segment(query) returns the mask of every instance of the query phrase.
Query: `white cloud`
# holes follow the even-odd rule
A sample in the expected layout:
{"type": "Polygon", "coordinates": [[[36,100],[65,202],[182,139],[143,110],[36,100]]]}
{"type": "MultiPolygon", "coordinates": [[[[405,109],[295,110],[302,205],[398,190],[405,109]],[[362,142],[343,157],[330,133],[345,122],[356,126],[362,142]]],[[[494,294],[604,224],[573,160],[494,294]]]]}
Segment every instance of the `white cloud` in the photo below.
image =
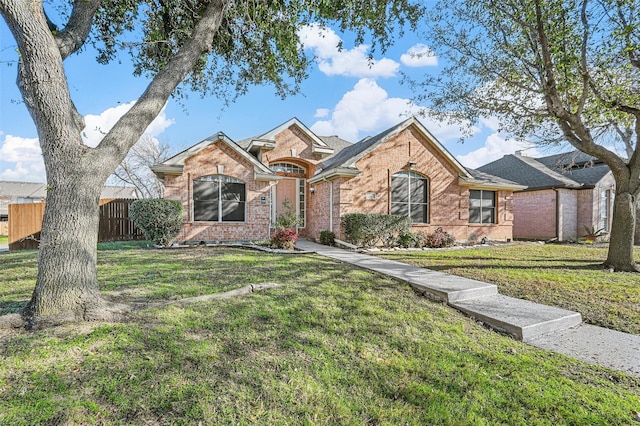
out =
{"type": "Polygon", "coordinates": [[[40,148],[39,143],[37,138],[26,138],[10,135],[6,135],[0,147],[0,162],[3,166],[0,174],[0,180],[19,181],[28,181],[45,182],[45,170],[40,148]],[[6,163],[7,168],[3,167],[6,163]]]}
{"type": "Polygon", "coordinates": [[[533,157],[539,157],[540,153],[535,149],[535,145],[529,142],[516,140],[505,139],[497,133],[493,133],[487,137],[485,145],[480,148],[465,155],[458,156],[458,160],[465,166],[471,168],[476,168],[501,158],[505,155],[512,154],[519,150],[527,150],[527,155],[533,157]]]}
{"type": "MultiPolygon", "coordinates": [[[[115,107],[109,108],[98,115],[89,114],[85,116],[85,128],[83,132],[83,140],[86,145],[93,147],[97,146],[106,134],[125,113],[137,102],[135,100],[128,103],[119,105],[115,107]]],[[[174,123],[174,119],[167,119],[164,107],[159,115],[155,118],[145,131],[145,135],[155,137],[163,132],[167,128],[174,123]]]]}
{"type": "MultiPolygon", "coordinates": [[[[24,138],[12,135],[6,135],[0,143],[0,180],[46,182],[46,175],[39,140],[35,138],[24,138]]],[[[126,113],[133,105],[136,101],[110,108],[98,115],[85,115],[85,122],[86,126],[83,132],[83,140],[86,145],[94,147],[100,142],[106,133],[110,130],[120,117],[126,113]]],[[[150,137],[154,143],[158,143],[157,136],[173,123],[173,119],[167,119],[164,108],[158,116],[148,127],[143,138],[150,137]]]]}
{"type": "Polygon", "coordinates": [[[400,60],[405,65],[411,67],[438,66],[438,57],[429,46],[420,43],[409,48],[407,52],[401,56],[400,60]]]}
{"type": "Polygon", "coordinates": [[[368,57],[369,45],[359,45],[350,50],[340,49],[342,41],[338,35],[331,29],[315,24],[300,27],[298,33],[303,48],[312,50],[318,64],[320,71],[329,76],[337,75],[355,77],[394,77],[399,70],[399,65],[396,61],[386,58],[375,60],[368,57]]]}
{"type": "MultiPolygon", "coordinates": [[[[410,99],[389,97],[387,92],[374,81],[369,79],[360,79],[352,90],[346,93],[333,109],[330,118],[316,122],[309,128],[315,133],[321,135],[338,135],[344,139],[355,142],[367,135],[374,135],[397,124],[411,115],[419,115],[427,111],[422,107],[415,105],[410,99]]],[[[462,135],[459,125],[436,121],[428,117],[419,119],[432,134],[442,142],[454,140],[458,140],[462,135]]],[[[473,128],[474,134],[479,129],[473,128]]]]}
{"type": "Polygon", "coordinates": [[[315,113],[314,117],[319,118],[323,118],[328,116],[330,112],[330,110],[326,108],[318,108],[315,113]]]}

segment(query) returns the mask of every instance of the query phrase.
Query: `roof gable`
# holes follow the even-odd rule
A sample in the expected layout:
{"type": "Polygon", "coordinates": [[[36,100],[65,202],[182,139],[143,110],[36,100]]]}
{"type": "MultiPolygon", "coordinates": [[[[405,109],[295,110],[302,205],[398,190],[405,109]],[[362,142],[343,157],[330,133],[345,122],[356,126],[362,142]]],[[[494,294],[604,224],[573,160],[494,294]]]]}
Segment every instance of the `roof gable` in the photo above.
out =
{"type": "Polygon", "coordinates": [[[468,170],[451,155],[446,149],[414,116],[394,126],[373,137],[364,139],[352,145],[345,148],[334,156],[324,161],[320,166],[323,169],[317,174],[330,174],[332,169],[345,168],[356,168],[355,163],[385,142],[391,139],[410,127],[414,128],[425,137],[425,138],[456,170],[460,175],[466,178],[473,178],[468,170]]]}
{"type": "Polygon", "coordinates": [[[291,128],[295,128],[311,140],[311,148],[313,153],[325,156],[335,154],[335,149],[324,141],[324,139],[319,137],[314,133],[298,119],[294,117],[271,130],[261,135],[251,138],[243,140],[242,145],[247,151],[254,153],[261,149],[273,149],[277,143],[275,137],[284,131],[291,128]]]}
{"type": "Polygon", "coordinates": [[[260,162],[237,144],[222,132],[218,132],[176,155],[162,162],[151,167],[154,173],[161,176],[167,174],[181,175],[186,159],[187,159],[197,154],[204,149],[219,142],[223,143],[229,147],[254,166],[255,173],[265,178],[271,177],[276,178],[276,175],[266,166],[260,162]]]}

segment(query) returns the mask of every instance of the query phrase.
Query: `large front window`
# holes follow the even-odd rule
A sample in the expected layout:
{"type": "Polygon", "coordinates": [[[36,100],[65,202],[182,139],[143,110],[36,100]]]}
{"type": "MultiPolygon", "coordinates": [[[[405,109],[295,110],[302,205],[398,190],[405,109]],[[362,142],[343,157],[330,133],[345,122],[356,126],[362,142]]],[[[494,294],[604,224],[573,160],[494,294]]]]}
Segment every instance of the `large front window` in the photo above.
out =
{"type": "Polygon", "coordinates": [[[209,175],[194,180],[193,187],[194,221],[228,222],[241,222],[245,220],[245,206],[246,198],[245,183],[238,179],[229,176],[219,175],[209,175]]]}
{"type": "Polygon", "coordinates": [[[471,190],[470,192],[469,215],[469,223],[488,224],[492,224],[496,223],[495,206],[495,191],[471,190]]]}
{"type": "Polygon", "coordinates": [[[414,172],[399,172],[392,175],[391,182],[391,214],[404,215],[410,217],[413,223],[428,223],[428,179],[414,172]]]}

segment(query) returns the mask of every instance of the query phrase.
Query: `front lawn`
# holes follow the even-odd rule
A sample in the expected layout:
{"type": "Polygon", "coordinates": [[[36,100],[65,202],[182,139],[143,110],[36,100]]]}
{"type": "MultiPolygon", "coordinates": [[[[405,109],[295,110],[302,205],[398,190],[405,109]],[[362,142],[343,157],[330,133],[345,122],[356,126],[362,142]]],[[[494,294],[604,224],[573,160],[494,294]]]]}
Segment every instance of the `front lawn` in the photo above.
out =
{"type": "MultiPolygon", "coordinates": [[[[586,322],[596,325],[634,334],[640,334],[640,273],[612,273],[601,266],[607,255],[607,248],[584,245],[544,245],[532,243],[526,244],[449,250],[380,252],[379,256],[427,268],[496,284],[502,294],[581,312],[586,322]]],[[[640,263],[640,248],[636,248],[636,258],[640,263]]]]}
{"type": "Polygon", "coordinates": [[[8,244],[8,236],[0,236],[0,244],[8,244]]]}
{"type": "MultiPolygon", "coordinates": [[[[137,311],[125,323],[68,325],[34,332],[10,332],[0,338],[0,425],[69,424],[217,424],[446,425],[600,425],[633,424],[632,410],[640,409],[640,379],[531,347],[486,329],[447,306],[416,295],[406,284],[316,255],[281,255],[235,249],[148,250],[137,248],[113,250],[117,245],[99,251],[99,273],[104,296],[119,301],[168,300],[225,291],[252,283],[277,282],[281,286],[244,297],[137,311]]],[[[0,288],[0,308],[9,313],[28,300],[35,279],[36,251],[0,254],[3,272],[0,288]]]]}

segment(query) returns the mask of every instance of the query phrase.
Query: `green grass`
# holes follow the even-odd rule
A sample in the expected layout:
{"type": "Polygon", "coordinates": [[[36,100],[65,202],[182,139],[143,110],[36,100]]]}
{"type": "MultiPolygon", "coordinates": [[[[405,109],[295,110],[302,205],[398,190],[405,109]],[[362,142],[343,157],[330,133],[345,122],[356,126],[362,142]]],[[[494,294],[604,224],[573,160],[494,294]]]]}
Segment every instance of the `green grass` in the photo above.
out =
{"type": "MultiPolygon", "coordinates": [[[[219,292],[256,282],[279,282],[280,287],[240,298],[138,311],[125,323],[71,325],[33,332],[15,332],[0,338],[0,425],[71,424],[217,424],[428,425],[602,425],[633,424],[631,411],[640,409],[640,379],[528,346],[483,328],[452,309],[417,296],[406,284],[315,255],[279,255],[236,249],[145,250],[137,248],[120,250],[114,245],[99,252],[99,271],[104,297],[119,300],[156,300],[219,292]]],[[[36,251],[0,254],[3,270],[0,301],[7,312],[28,299],[35,277],[36,251]]]]}
{"type": "Polygon", "coordinates": [[[0,236],[0,244],[8,244],[8,236],[0,236]]]}
{"type": "MultiPolygon", "coordinates": [[[[636,273],[612,273],[601,266],[607,255],[607,248],[582,245],[555,245],[523,244],[521,245],[485,247],[455,250],[381,252],[380,256],[431,269],[467,277],[496,284],[502,294],[577,311],[581,313],[585,321],[592,324],[634,334],[640,334],[640,275],[636,273]]],[[[636,248],[635,256],[640,263],[640,249],[636,248]]]]}

